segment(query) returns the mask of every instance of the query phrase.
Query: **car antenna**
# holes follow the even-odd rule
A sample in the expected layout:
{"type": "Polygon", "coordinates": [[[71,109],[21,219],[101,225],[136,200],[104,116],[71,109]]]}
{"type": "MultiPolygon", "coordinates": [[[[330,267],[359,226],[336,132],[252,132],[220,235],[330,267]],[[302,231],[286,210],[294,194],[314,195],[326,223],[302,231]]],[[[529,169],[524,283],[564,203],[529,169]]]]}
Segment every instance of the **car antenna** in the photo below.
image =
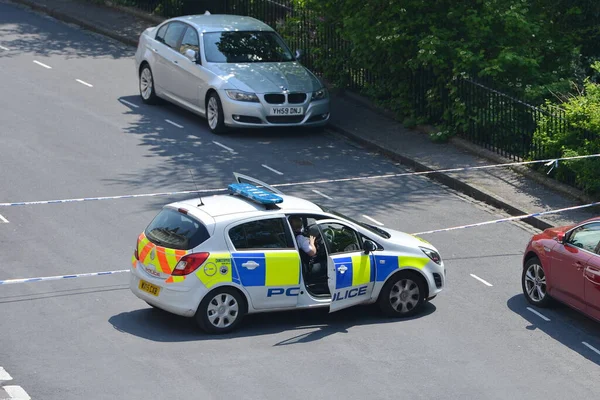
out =
{"type": "Polygon", "coordinates": [[[191,169],[188,170],[196,187],[200,202],[199,206],[204,206],[197,183],[196,182],[193,174],[191,169]]]}

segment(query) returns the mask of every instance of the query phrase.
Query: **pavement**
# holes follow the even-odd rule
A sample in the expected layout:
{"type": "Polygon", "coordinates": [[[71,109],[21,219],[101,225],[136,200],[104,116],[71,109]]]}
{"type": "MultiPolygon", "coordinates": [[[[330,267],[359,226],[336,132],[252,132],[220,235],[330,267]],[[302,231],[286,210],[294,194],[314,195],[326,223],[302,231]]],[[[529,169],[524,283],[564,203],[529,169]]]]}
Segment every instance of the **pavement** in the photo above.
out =
{"type": "MultiPolygon", "coordinates": [[[[541,399],[592,398],[597,392],[597,375],[600,359],[600,325],[563,306],[531,312],[521,293],[520,274],[523,250],[535,229],[524,223],[513,222],[423,236],[439,249],[448,269],[448,287],[419,315],[407,320],[386,320],[374,307],[357,307],[330,314],[325,309],[249,316],[237,332],[222,336],[203,335],[190,320],[154,310],[129,291],[127,274],[0,286],[0,364],[34,400],[178,398],[227,399],[255,399],[324,397],[385,399],[394,394],[417,399],[541,399]]],[[[139,97],[131,47],[9,2],[0,0],[0,118],[3,122],[0,149],[0,202],[22,201],[174,191],[226,187],[235,170],[274,184],[407,172],[411,169],[338,132],[315,133],[302,130],[235,131],[223,136],[211,135],[204,120],[171,105],[145,106],[139,97]]],[[[0,228],[0,280],[127,269],[136,237],[164,204],[183,197],[174,196],[1,208],[0,228]]],[[[395,180],[328,182],[312,186],[286,186],[285,191],[333,208],[362,221],[376,220],[392,229],[415,232],[505,217],[507,213],[421,175],[395,180]]],[[[373,129],[382,129],[384,119],[373,120],[373,129]]],[[[97,12],[87,9],[90,19],[97,12]]]]}
{"type": "MultiPolygon", "coordinates": [[[[378,110],[366,99],[354,94],[335,91],[332,96],[331,119],[330,128],[417,171],[430,171],[461,167],[478,166],[512,162],[501,156],[461,139],[456,138],[447,144],[437,144],[430,141],[425,133],[408,129],[390,117],[388,112],[378,110]]],[[[512,216],[523,215],[569,207],[598,201],[580,191],[546,177],[525,167],[514,167],[485,170],[432,174],[430,177],[477,200],[505,210],[512,216]]],[[[47,14],[115,39],[129,45],[136,46],[139,35],[147,27],[165,19],[127,8],[117,8],[94,4],[87,0],[11,0],[17,3],[25,4],[47,14]]],[[[539,229],[575,223],[598,215],[600,208],[596,207],[528,218],[523,221],[539,229]]]]}

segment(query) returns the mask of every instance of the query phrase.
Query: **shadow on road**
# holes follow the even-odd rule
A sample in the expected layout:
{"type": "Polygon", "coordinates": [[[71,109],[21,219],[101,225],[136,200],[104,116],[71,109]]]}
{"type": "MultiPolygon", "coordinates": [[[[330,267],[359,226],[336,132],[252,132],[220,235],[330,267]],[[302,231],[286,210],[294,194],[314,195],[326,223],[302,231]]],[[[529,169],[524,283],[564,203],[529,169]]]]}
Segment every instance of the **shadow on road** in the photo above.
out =
{"type": "Polygon", "coordinates": [[[600,366],[600,356],[590,349],[585,346],[582,342],[586,342],[600,350],[600,324],[590,319],[567,306],[558,303],[550,309],[536,309],[527,302],[523,294],[519,294],[509,299],[507,303],[508,308],[532,324],[527,327],[528,330],[534,330],[538,329],[557,341],[589,360],[600,366]],[[545,321],[527,309],[527,306],[541,313],[552,320],[550,321],[545,321]]]}
{"type": "Polygon", "coordinates": [[[347,333],[351,327],[357,326],[390,323],[406,323],[411,320],[426,317],[435,312],[436,308],[432,303],[426,303],[421,313],[414,317],[403,319],[396,319],[383,317],[375,305],[359,306],[329,314],[328,309],[304,310],[285,312],[264,313],[246,316],[236,331],[222,335],[209,335],[202,332],[196,325],[192,318],[185,318],[156,309],[148,308],[123,313],[113,316],[109,320],[113,327],[121,332],[158,342],[178,342],[208,340],[222,340],[256,336],[311,329],[311,332],[305,332],[274,344],[274,346],[280,346],[317,341],[325,337],[339,333],[347,333]]]}
{"type": "Polygon", "coordinates": [[[129,49],[119,43],[108,40],[95,40],[91,34],[78,28],[68,27],[63,24],[58,25],[52,19],[29,12],[23,12],[23,9],[10,4],[0,2],[0,37],[2,37],[2,44],[12,50],[19,51],[0,51],[0,58],[27,53],[33,53],[41,57],[56,55],[63,56],[67,59],[94,57],[107,57],[116,58],[131,57],[134,53],[134,49],[129,49]]]}

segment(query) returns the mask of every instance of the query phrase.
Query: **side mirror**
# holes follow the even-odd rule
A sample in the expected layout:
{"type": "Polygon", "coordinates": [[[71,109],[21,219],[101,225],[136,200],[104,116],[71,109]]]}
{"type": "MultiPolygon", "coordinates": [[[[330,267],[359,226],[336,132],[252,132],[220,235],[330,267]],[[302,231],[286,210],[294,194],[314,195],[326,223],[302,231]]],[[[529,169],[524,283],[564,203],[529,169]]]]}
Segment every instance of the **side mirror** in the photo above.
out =
{"type": "Polygon", "coordinates": [[[199,63],[199,54],[195,51],[191,49],[187,49],[185,52],[185,56],[192,62],[197,63],[199,63]]]}
{"type": "Polygon", "coordinates": [[[560,244],[564,244],[565,240],[565,233],[563,232],[559,232],[557,235],[556,239],[560,244]]]}
{"type": "Polygon", "coordinates": [[[303,56],[303,51],[299,49],[297,50],[296,50],[295,54],[295,58],[298,62],[303,56]]]}
{"type": "Polygon", "coordinates": [[[367,254],[376,250],[377,248],[376,244],[373,242],[369,240],[366,240],[363,245],[363,249],[365,253],[366,254],[367,254]]]}

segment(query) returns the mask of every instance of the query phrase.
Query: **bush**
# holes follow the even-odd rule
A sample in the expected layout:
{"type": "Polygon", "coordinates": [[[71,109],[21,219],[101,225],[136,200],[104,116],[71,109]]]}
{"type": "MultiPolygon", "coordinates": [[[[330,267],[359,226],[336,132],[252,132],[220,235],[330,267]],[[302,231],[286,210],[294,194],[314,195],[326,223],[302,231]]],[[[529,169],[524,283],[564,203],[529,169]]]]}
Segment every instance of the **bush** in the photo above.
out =
{"type": "MultiPolygon", "coordinates": [[[[564,123],[557,126],[552,117],[546,116],[542,117],[533,139],[543,146],[545,158],[560,157],[568,157],[600,153],[600,84],[593,82],[587,78],[578,93],[564,98],[560,106],[564,113],[564,123]]],[[[585,159],[561,162],[553,172],[555,178],[568,183],[574,183],[588,194],[600,194],[600,160],[596,158],[585,159]]],[[[544,107],[548,113],[556,113],[556,105],[549,102],[544,107]]],[[[600,61],[592,65],[595,70],[600,71],[600,61]]]]}

